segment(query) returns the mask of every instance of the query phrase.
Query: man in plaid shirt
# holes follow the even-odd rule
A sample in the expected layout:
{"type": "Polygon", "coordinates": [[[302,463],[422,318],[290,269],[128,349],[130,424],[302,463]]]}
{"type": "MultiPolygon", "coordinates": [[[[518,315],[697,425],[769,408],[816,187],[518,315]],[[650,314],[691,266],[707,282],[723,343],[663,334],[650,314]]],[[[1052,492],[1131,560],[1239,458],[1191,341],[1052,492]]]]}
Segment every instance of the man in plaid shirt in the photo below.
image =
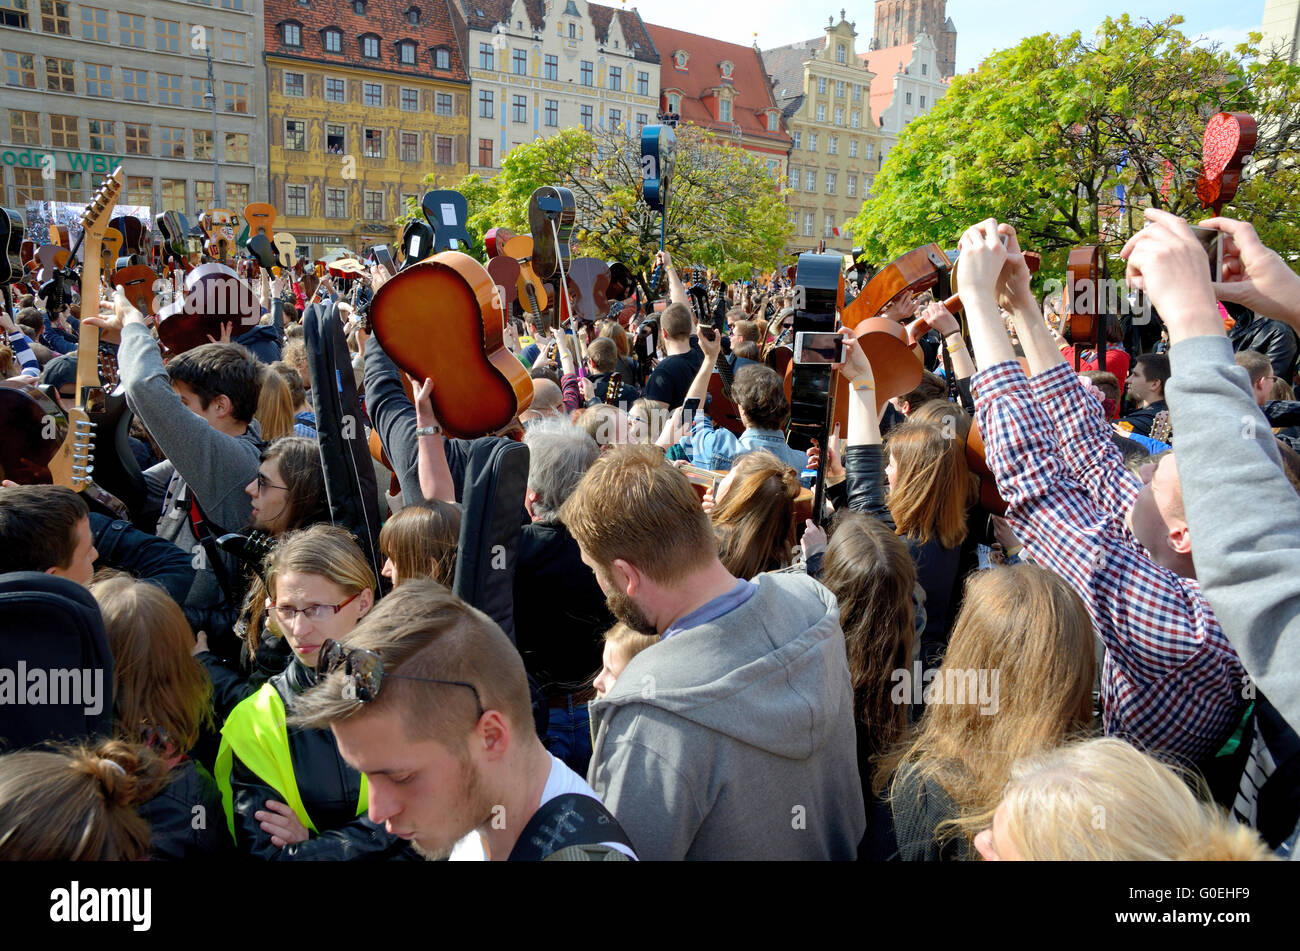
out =
{"type": "Polygon", "coordinates": [[[973,227],[963,239],[962,281],[976,353],[985,369],[975,376],[977,417],[987,450],[987,459],[1009,508],[1007,517],[1036,561],[1063,576],[1081,597],[1106,648],[1102,684],[1106,733],[1123,737],[1143,749],[1174,754],[1194,763],[1211,759],[1232,732],[1243,712],[1245,672],[1194,578],[1190,539],[1182,510],[1181,488],[1171,454],[1144,470],[1142,482],[1129,473],[1111,439],[1100,400],[1082,386],[1051,339],[1029,287],[1029,277],[1012,228],[989,221],[973,227]],[[1034,376],[1029,379],[1016,361],[992,295],[994,281],[1013,315],[1034,376]],[[1008,235],[1008,248],[1001,246],[999,232],[1008,235]]]}

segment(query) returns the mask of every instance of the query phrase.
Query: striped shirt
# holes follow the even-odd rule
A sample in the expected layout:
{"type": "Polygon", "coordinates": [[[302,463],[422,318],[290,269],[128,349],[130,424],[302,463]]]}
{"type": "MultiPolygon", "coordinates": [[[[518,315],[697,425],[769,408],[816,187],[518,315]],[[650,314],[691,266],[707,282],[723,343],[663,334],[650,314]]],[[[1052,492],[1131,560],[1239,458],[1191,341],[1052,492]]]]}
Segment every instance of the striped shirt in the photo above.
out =
{"type": "Polygon", "coordinates": [[[1143,484],[1125,468],[1099,402],[1081,387],[1069,366],[1061,363],[1028,381],[1018,363],[1007,362],[975,375],[977,417],[987,450],[987,461],[1009,506],[1007,517],[1035,561],[1061,575],[1079,594],[1106,649],[1102,681],[1105,730],[1149,751],[1163,751],[1194,761],[1214,755],[1235,725],[1242,708],[1245,671],[1195,581],[1154,563],[1125,525],[1143,484]]]}

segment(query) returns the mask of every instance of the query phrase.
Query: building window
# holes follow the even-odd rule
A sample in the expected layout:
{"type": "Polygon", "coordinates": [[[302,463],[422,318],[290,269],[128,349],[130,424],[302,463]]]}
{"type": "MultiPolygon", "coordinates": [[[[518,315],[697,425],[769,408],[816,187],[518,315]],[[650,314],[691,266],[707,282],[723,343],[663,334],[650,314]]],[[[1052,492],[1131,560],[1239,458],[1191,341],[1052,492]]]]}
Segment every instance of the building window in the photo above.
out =
{"type": "Polygon", "coordinates": [[[235,113],[248,113],[247,83],[238,83],[224,82],[225,111],[235,113]]]}
{"type": "Polygon", "coordinates": [[[125,123],[125,154],[146,155],[151,155],[151,143],[150,126],[146,124],[130,123],[125,123]]]}
{"type": "Polygon", "coordinates": [[[842,127],[844,118],[844,108],[836,106],[834,112],[834,124],[842,127]]]}
{"type": "Polygon", "coordinates": [[[286,212],[287,216],[303,217],[307,216],[307,187],[303,185],[286,185],[286,212]]]}
{"type": "Polygon", "coordinates": [[[226,207],[233,209],[243,209],[248,203],[250,189],[248,183],[226,183],[225,188],[226,207]]]}
{"type": "Polygon", "coordinates": [[[817,86],[818,94],[824,95],[827,91],[827,79],[824,77],[818,77],[817,86]]]}
{"type": "Polygon", "coordinates": [[[804,218],[804,235],[810,237],[812,236],[814,221],[814,212],[806,212],[804,218]]]}
{"type": "Polygon", "coordinates": [[[200,210],[210,208],[215,204],[213,182],[209,181],[194,181],[196,207],[200,210]]]}
{"type": "Polygon", "coordinates": [[[143,15],[124,13],[119,13],[119,45],[140,48],[145,48],[145,21],[143,15]]]}
{"type": "Polygon", "coordinates": [[[816,121],[820,123],[825,122],[826,112],[826,107],[823,103],[816,106],[816,121]]]}
{"type": "Polygon", "coordinates": [[[161,156],[165,158],[185,158],[185,137],[183,128],[162,126],[160,130],[161,156]]]}
{"type": "Polygon", "coordinates": [[[854,109],[851,113],[851,127],[855,129],[860,128],[860,112],[854,109]]]}
{"type": "Polygon", "coordinates": [[[10,85],[32,88],[36,86],[35,76],[34,59],[32,55],[9,51],[5,51],[4,55],[6,83],[10,85]]]}
{"type": "Polygon", "coordinates": [[[870,159],[874,158],[874,152],[875,148],[873,143],[867,143],[865,150],[865,159],[871,160],[870,159]]]}
{"type": "Polygon", "coordinates": [[[236,62],[245,62],[247,58],[246,53],[246,35],[242,32],[231,31],[223,29],[221,37],[221,58],[236,62]]]}
{"type": "Polygon", "coordinates": [[[926,108],[926,96],[921,94],[919,104],[922,109],[926,108]]]}
{"type": "MultiPolygon", "coordinates": [[[[107,43],[109,40],[109,10],[87,6],[83,6],[79,9],[83,40],[107,43]]],[[[170,21],[155,21],[159,24],[164,24],[170,21]]]]}
{"type": "Polygon", "coordinates": [[[669,111],[671,113],[680,113],[680,95],[676,93],[670,93],[667,98],[669,111]]]}
{"type": "Polygon", "coordinates": [[[139,206],[149,206],[153,204],[152,198],[153,192],[153,177],[127,176],[127,184],[126,203],[139,206]]]}
{"type": "Polygon", "coordinates": [[[842,44],[837,44],[836,59],[838,63],[842,64],[846,62],[846,49],[845,45],[841,43],[842,44]]]}
{"type": "Polygon", "coordinates": [[[61,171],[55,173],[54,200],[71,203],[82,203],[85,199],[85,192],[82,173],[61,171]]]}
{"type": "MultiPolygon", "coordinates": [[[[571,39],[576,39],[577,37],[576,24],[571,21],[568,25],[568,37],[571,39]]],[[[576,8],[575,10],[575,16],[576,14],[576,8]]]]}
{"type": "Polygon", "coordinates": [[[521,95],[516,95],[512,97],[512,121],[519,123],[527,122],[527,112],[526,97],[521,95]]]}
{"type": "Polygon", "coordinates": [[[609,124],[610,130],[616,132],[620,131],[621,123],[621,110],[615,109],[611,109],[609,113],[609,124]]]}
{"type": "Polygon", "coordinates": [[[912,93],[908,91],[905,95],[905,104],[910,105],[912,104],[912,93]]]}
{"type": "Polygon", "coordinates": [[[649,95],[649,76],[648,72],[642,71],[638,71],[637,76],[637,86],[636,91],[638,95],[646,96],[649,95]]]}
{"type": "Polygon", "coordinates": [[[792,132],[793,149],[799,149],[802,147],[802,132],[797,130],[792,132]]]}
{"type": "Polygon", "coordinates": [[[162,211],[178,211],[184,214],[187,210],[186,201],[186,181],[175,179],[160,179],[160,199],[162,211]]]}
{"type": "Polygon", "coordinates": [[[857,189],[857,176],[853,174],[847,175],[846,187],[847,197],[856,197],[857,189]]]}
{"type": "Polygon", "coordinates": [[[283,78],[284,96],[299,98],[305,96],[305,79],[303,74],[299,73],[285,72],[283,78]]]}
{"type": "Polygon", "coordinates": [[[849,158],[855,158],[858,156],[858,140],[854,139],[850,139],[849,144],[849,158]]]}
{"type": "Polygon", "coordinates": [[[372,107],[383,107],[383,86],[377,83],[363,82],[363,102],[365,106],[372,107]]]}
{"type": "Polygon", "coordinates": [[[15,145],[41,145],[39,114],[34,112],[15,110],[10,110],[10,138],[15,145]]]}
{"type": "Polygon", "coordinates": [[[366,4],[365,0],[353,0],[353,9],[355,14],[360,15],[364,15],[366,11],[366,4]]]}
{"type": "Polygon", "coordinates": [[[51,148],[79,149],[78,120],[76,116],[50,115],[51,137],[51,148]]]}
{"type": "Polygon", "coordinates": [[[243,11],[246,7],[246,0],[221,0],[221,7],[224,9],[243,11]]]}
{"type": "Polygon", "coordinates": [[[327,218],[344,218],[346,213],[346,197],[344,188],[326,188],[326,203],[325,213],[327,218]]]}
{"type": "Polygon", "coordinates": [[[836,86],[836,98],[843,98],[845,94],[845,85],[844,81],[837,81],[836,86]]]}
{"type": "Polygon", "coordinates": [[[286,120],[285,131],[285,149],[295,151],[305,151],[306,134],[306,123],[302,120],[286,120]]]}
{"type": "Polygon", "coordinates": [[[418,134],[414,133],[402,132],[400,135],[400,157],[402,161],[411,162],[419,161],[419,139],[418,134]]]}
{"type": "Polygon", "coordinates": [[[43,32],[66,36],[70,36],[69,4],[63,0],[41,0],[40,4],[42,27],[43,32]]]}
{"type": "Polygon", "coordinates": [[[611,67],[609,70],[609,88],[613,91],[622,91],[622,69],[619,67],[611,67]]]}
{"type": "Polygon", "coordinates": [[[544,69],[543,78],[547,80],[558,80],[558,56],[554,54],[546,54],[544,58],[544,69]]]}
{"type": "Polygon", "coordinates": [[[767,131],[778,131],[778,115],[774,112],[769,112],[767,118],[767,131]]]}
{"type": "Polygon", "coordinates": [[[182,105],[181,79],[179,75],[157,73],[158,104],[178,106],[182,105]]]}
{"type": "Polygon", "coordinates": [[[480,117],[487,118],[492,118],[494,115],[494,93],[489,90],[481,90],[479,98],[480,117]]]}
{"type": "Polygon", "coordinates": [[[196,77],[191,77],[190,81],[191,91],[191,108],[200,109],[204,108],[206,104],[207,83],[205,79],[196,77]]]}
{"type": "Polygon", "coordinates": [[[376,190],[365,190],[363,201],[364,205],[363,214],[367,220],[376,221],[382,220],[385,216],[384,201],[384,192],[376,190]]]}
{"type": "Polygon", "coordinates": [[[453,139],[449,136],[437,136],[435,139],[435,160],[436,164],[445,165],[449,165],[453,164],[453,139]]]}
{"type": "Polygon", "coordinates": [[[838,154],[838,137],[833,135],[828,137],[828,154],[833,155],[838,154]]]}
{"type": "Polygon", "coordinates": [[[817,175],[816,171],[811,169],[805,171],[805,191],[812,192],[816,190],[816,181],[817,175]]]}
{"type": "Polygon", "coordinates": [[[361,38],[362,56],[368,59],[378,59],[380,55],[380,45],[378,37],[372,35],[361,38]]]}
{"type": "MultiPolygon", "coordinates": [[[[197,160],[212,160],[214,153],[213,132],[209,130],[192,129],[193,158],[197,160]]],[[[208,183],[209,189],[209,199],[211,196],[211,183],[208,183]]]]}
{"type": "Polygon", "coordinates": [[[439,116],[451,116],[453,103],[452,95],[448,93],[437,93],[435,99],[435,114],[439,116]]]}
{"type": "Polygon", "coordinates": [[[826,193],[829,195],[834,195],[836,191],[836,172],[826,172],[826,193]]]}
{"type": "Polygon", "coordinates": [[[415,26],[420,26],[420,10],[415,7],[410,7],[406,12],[407,20],[408,24],[415,26]]]}
{"type": "Polygon", "coordinates": [[[341,31],[334,29],[327,29],[323,35],[323,43],[325,52],[337,53],[341,52],[341,40],[342,36],[341,31]]]}
{"type": "Polygon", "coordinates": [[[47,90],[71,93],[75,92],[74,61],[45,56],[47,90]]]}
{"type": "Polygon", "coordinates": [[[637,132],[639,133],[648,123],[648,114],[644,113],[638,113],[636,118],[637,124],[637,132]]]}
{"type": "Polygon", "coordinates": [[[732,102],[728,99],[719,99],[719,117],[721,121],[730,122],[732,118],[732,102]]]}
{"type": "Polygon", "coordinates": [[[345,128],[342,124],[326,124],[326,148],[328,153],[335,154],[344,154],[346,151],[345,141],[346,143],[345,128]]]}
{"type": "Polygon", "coordinates": [[[410,111],[414,112],[419,110],[419,90],[411,88],[404,87],[400,89],[400,107],[402,111],[410,111]]]}
{"type": "Polygon", "coordinates": [[[493,47],[488,43],[480,43],[479,51],[480,67],[482,69],[490,70],[494,68],[494,54],[493,47]]]}
{"type": "Polygon", "coordinates": [[[86,83],[86,96],[111,98],[113,94],[113,87],[111,67],[107,65],[94,64],[86,63],[85,67],[86,83]]]}
{"type": "Polygon", "coordinates": [[[148,98],[148,73],[144,70],[139,70],[122,67],[123,87],[123,98],[128,101],[145,102],[148,98]]]}
{"type": "Polygon", "coordinates": [[[225,137],[225,161],[230,162],[247,164],[249,160],[249,135],[245,133],[234,133],[226,132],[225,137]]]}
{"type": "Polygon", "coordinates": [[[383,142],[382,129],[363,129],[363,156],[368,157],[380,158],[383,157],[383,142]]]}
{"type": "Polygon", "coordinates": [[[818,152],[818,133],[809,133],[808,138],[808,150],[812,152],[818,152]]]}
{"type": "Polygon", "coordinates": [[[398,44],[399,58],[400,63],[410,65],[416,64],[416,48],[414,43],[408,42],[402,42],[398,44]]]}
{"type": "Polygon", "coordinates": [[[580,81],[583,86],[593,86],[593,62],[584,60],[580,63],[580,81]]]}
{"type": "Polygon", "coordinates": [[[593,107],[590,105],[582,105],[580,108],[580,122],[584,129],[590,131],[592,127],[593,113],[593,107]]]}
{"type": "Polygon", "coordinates": [[[115,122],[111,120],[88,119],[89,147],[92,151],[111,152],[116,151],[115,122]]]}
{"type": "Polygon", "coordinates": [[[26,30],[29,26],[29,20],[26,0],[0,0],[0,26],[8,26],[26,30]]]}
{"type": "Polygon", "coordinates": [[[544,117],[545,125],[549,127],[554,127],[558,126],[558,100],[545,99],[544,117]]]}
{"type": "Polygon", "coordinates": [[[435,50],[434,58],[435,60],[435,68],[439,70],[446,70],[450,69],[450,57],[449,50],[445,48],[439,48],[435,50]]]}
{"type": "Polygon", "coordinates": [[[325,81],[325,99],[329,101],[342,102],[346,100],[346,80],[339,78],[327,77],[325,81]]]}
{"type": "Polygon", "coordinates": [[[493,143],[491,138],[480,138],[478,146],[478,165],[489,167],[493,165],[493,143]]]}
{"type": "Polygon", "coordinates": [[[827,213],[824,217],[824,237],[829,238],[833,236],[834,225],[833,222],[833,216],[827,213]]]}
{"type": "Polygon", "coordinates": [[[45,188],[40,169],[27,169],[15,167],[13,171],[15,181],[16,203],[20,208],[30,201],[43,201],[45,197],[45,188]]]}
{"type": "Polygon", "coordinates": [[[525,75],[526,71],[527,55],[525,51],[520,49],[516,49],[512,51],[512,73],[519,75],[525,75]]]}
{"type": "Polygon", "coordinates": [[[928,64],[922,63],[921,66],[921,75],[925,77],[928,73],[928,64]]]}

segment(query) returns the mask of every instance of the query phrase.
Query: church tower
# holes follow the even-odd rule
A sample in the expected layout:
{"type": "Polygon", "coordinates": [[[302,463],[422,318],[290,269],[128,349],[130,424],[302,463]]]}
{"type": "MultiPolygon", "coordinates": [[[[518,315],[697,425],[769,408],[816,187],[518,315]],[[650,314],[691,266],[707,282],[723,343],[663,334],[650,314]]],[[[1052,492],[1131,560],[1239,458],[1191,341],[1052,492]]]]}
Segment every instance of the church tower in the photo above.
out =
{"type": "Polygon", "coordinates": [[[943,78],[953,77],[955,69],[956,29],[951,19],[946,16],[946,0],[876,0],[874,32],[871,49],[880,49],[913,43],[919,33],[926,33],[932,38],[937,48],[939,68],[943,78]]]}

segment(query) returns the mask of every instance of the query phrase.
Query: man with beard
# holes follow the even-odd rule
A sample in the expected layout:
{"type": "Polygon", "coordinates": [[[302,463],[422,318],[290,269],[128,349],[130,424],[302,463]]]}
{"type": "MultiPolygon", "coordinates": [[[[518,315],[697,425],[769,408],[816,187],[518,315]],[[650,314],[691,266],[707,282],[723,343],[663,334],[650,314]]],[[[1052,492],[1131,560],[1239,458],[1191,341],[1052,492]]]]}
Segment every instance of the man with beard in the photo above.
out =
{"type": "Polygon", "coordinates": [[[545,749],[535,731],[522,658],[494,621],[428,579],[406,581],[368,614],[342,646],[328,642],[321,648],[319,687],[301,696],[293,711],[295,724],[313,728],[332,727],[343,759],[368,777],[369,817],[392,834],[413,841],[420,852],[431,859],[561,859],[618,860],[637,857],[621,828],[582,779],[545,749]]]}
{"type": "Polygon", "coordinates": [[[866,822],[857,762],[852,692],[838,605],[829,591],[805,575],[765,573],[750,581],[735,579],[720,562],[712,527],[685,475],[652,446],[618,446],[594,463],[560,513],[596,575],[614,615],[634,630],[660,639],[629,662],[608,694],[589,706],[596,730],[588,779],[635,841],[642,859],[854,859],[866,822]]]}

